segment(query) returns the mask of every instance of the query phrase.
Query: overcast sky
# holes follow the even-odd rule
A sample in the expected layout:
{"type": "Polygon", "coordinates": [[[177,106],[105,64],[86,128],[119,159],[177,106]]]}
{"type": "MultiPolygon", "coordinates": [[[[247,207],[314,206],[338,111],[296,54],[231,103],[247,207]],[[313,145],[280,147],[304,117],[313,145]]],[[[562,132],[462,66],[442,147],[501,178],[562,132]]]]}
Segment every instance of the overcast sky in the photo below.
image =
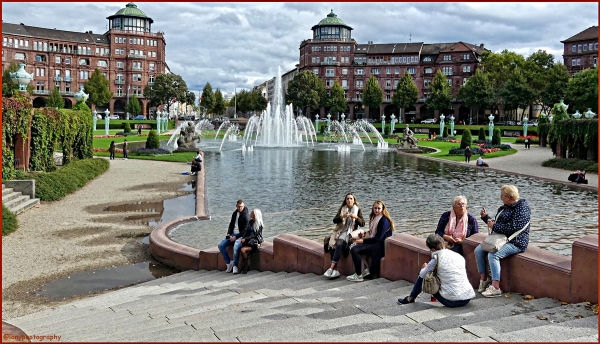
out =
{"type": "MultiPolygon", "coordinates": [[[[352,36],[360,45],[369,41],[376,43],[420,42],[433,43],[462,41],[474,44],[484,43],[486,48],[497,53],[505,49],[527,56],[539,48],[555,55],[555,61],[562,61],[563,46],[560,42],[593,25],[598,25],[598,3],[349,3],[215,3],[159,2],[151,3],[135,2],[138,7],[154,20],[152,32],[165,31],[167,64],[172,72],[182,76],[191,91],[201,90],[207,82],[226,93],[233,93],[234,87],[248,89],[275,76],[280,65],[283,74],[298,63],[300,41],[312,37],[311,27],[316,24],[332,10],[353,29],[352,36]]],[[[34,6],[4,2],[2,6],[2,18],[4,22],[72,31],[102,33],[106,32],[108,24],[106,17],[125,7],[126,3],[76,3],[36,2],[34,6]]]]}

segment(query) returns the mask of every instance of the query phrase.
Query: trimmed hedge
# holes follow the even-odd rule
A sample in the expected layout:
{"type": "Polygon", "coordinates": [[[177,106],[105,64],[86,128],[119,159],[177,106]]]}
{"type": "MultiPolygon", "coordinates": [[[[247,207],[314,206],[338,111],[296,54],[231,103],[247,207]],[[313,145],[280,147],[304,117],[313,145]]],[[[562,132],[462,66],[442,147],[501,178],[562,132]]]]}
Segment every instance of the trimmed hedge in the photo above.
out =
{"type": "Polygon", "coordinates": [[[56,201],[61,199],[73,192],[84,186],[91,180],[108,170],[110,164],[108,160],[100,158],[92,158],[74,161],[63,167],[53,172],[29,173],[28,178],[35,179],[36,187],[36,197],[43,201],[56,201]]]}
{"type": "Polygon", "coordinates": [[[553,158],[542,163],[542,166],[547,167],[562,169],[572,172],[576,170],[581,170],[590,173],[598,173],[598,164],[594,161],[569,158],[553,158]]]}
{"type": "Polygon", "coordinates": [[[18,227],[18,221],[16,215],[3,205],[2,208],[2,236],[7,235],[15,231],[18,227]]]}

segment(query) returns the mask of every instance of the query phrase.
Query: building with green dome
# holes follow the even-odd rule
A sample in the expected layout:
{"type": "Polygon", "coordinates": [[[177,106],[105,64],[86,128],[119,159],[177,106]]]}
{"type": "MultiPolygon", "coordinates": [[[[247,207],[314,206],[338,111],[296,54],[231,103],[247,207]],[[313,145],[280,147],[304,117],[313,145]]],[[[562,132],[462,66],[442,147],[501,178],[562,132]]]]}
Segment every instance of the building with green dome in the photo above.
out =
{"type": "Polygon", "coordinates": [[[151,112],[149,100],[143,97],[143,89],[148,85],[152,86],[157,76],[169,72],[165,54],[166,44],[164,32],[152,32],[153,19],[131,1],[108,18],[108,30],[103,34],[98,34],[91,31],[77,32],[31,26],[23,24],[2,23],[3,48],[3,70],[9,67],[12,62],[25,63],[27,72],[35,74],[32,83],[34,88],[32,100],[35,107],[43,107],[52,89],[58,87],[68,109],[76,103],[74,95],[87,81],[97,67],[108,80],[113,97],[108,104],[96,108],[99,114],[109,109],[110,114],[126,118],[125,107],[129,98],[134,95],[140,100],[143,115],[150,118],[151,112]]]}

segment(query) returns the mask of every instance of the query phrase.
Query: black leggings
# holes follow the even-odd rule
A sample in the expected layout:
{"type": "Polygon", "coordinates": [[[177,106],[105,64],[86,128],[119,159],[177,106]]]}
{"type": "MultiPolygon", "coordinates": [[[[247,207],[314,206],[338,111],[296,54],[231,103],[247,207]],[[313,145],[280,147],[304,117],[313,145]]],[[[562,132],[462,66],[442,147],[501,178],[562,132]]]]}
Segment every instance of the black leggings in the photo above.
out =
{"type": "Polygon", "coordinates": [[[383,256],[383,245],[378,243],[373,244],[358,244],[351,248],[350,250],[355,269],[357,275],[362,275],[362,261],[360,255],[365,255],[371,257],[371,262],[370,273],[375,275],[379,273],[380,261],[383,256]]]}

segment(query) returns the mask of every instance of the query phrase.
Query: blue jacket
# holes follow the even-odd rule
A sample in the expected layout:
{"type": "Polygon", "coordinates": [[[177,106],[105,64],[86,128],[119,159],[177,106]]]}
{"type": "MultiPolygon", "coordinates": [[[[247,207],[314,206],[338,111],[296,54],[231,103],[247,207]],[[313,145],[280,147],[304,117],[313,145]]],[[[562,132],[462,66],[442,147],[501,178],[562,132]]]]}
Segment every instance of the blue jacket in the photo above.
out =
{"type": "Polygon", "coordinates": [[[365,244],[374,244],[376,243],[383,244],[386,238],[392,235],[392,231],[388,230],[391,226],[390,222],[386,217],[382,217],[379,222],[377,226],[377,232],[375,237],[370,237],[363,240],[364,245],[365,244]]]}
{"type": "MultiPolygon", "coordinates": [[[[504,234],[508,237],[514,233],[522,229],[530,220],[531,213],[530,208],[525,199],[518,199],[520,200],[511,205],[503,205],[499,207],[496,217],[496,221],[492,228],[493,231],[499,233],[504,234]]],[[[524,252],[528,246],[529,238],[530,225],[527,225],[527,228],[509,242],[524,252]]],[[[482,220],[487,223],[487,220],[492,218],[488,214],[486,217],[482,217],[482,220]]]]}
{"type": "MultiPolygon", "coordinates": [[[[445,233],[445,228],[450,219],[450,210],[442,214],[439,220],[435,234],[443,237],[445,233]]],[[[479,232],[477,220],[472,215],[468,214],[468,222],[467,231],[465,237],[468,237],[474,234],[479,232]]]]}

